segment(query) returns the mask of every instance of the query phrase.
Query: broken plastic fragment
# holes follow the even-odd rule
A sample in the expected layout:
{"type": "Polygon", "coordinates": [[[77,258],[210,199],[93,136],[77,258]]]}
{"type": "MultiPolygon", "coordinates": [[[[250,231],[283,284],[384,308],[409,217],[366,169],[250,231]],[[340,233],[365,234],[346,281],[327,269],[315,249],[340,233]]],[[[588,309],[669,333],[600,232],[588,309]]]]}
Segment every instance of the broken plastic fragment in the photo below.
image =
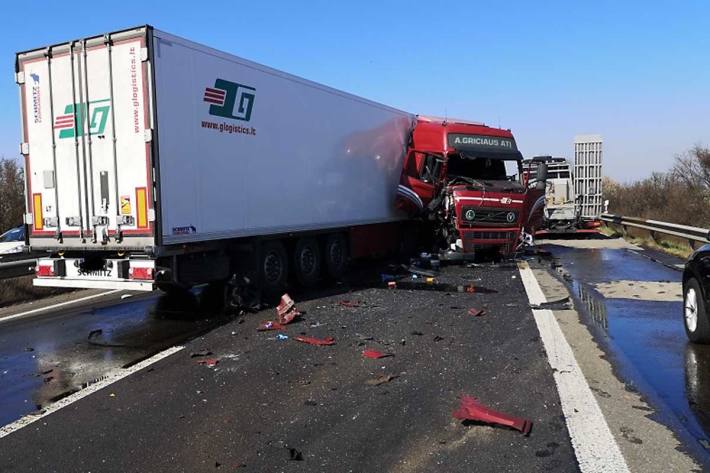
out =
{"type": "Polygon", "coordinates": [[[289,456],[289,460],[294,461],[303,461],[304,459],[302,454],[303,453],[298,450],[294,448],[288,448],[289,456]]]}
{"type": "Polygon", "coordinates": [[[363,357],[373,359],[379,359],[381,358],[394,356],[393,354],[389,353],[384,353],[377,350],[369,349],[365,349],[367,350],[363,350],[362,355],[363,357]]]}
{"type": "Polygon", "coordinates": [[[211,355],[212,355],[212,352],[206,349],[198,351],[194,352],[191,352],[190,355],[191,358],[204,357],[211,355]]]}
{"type": "Polygon", "coordinates": [[[472,397],[467,395],[461,395],[459,408],[452,413],[453,417],[462,420],[469,420],[506,426],[518,430],[527,436],[532,427],[532,422],[528,420],[507,415],[496,411],[485,406],[472,397]]]}
{"type": "Polygon", "coordinates": [[[332,337],[326,337],[321,339],[313,337],[303,336],[298,336],[294,337],[294,340],[304,343],[317,346],[326,346],[335,344],[335,339],[332,337]]]}
{"type": "Polygon", "coordinates": [[[281,324],[277,322],[271,321],[264,321],[257,327],[257,331],[283,330],[284,326],[281,324]]]}
{"type": "Polygon", "coordinates": [[[370,379],[369,379],[364,383],[372,386],[376,386],[387,383],[398,377],[395,375],[381,375],[376,378],[370,379]]]}
{"type": "Polygon", "coordinates": [[[338,305],[345,307],[353,308],[360,307],[360,301],[342,300],[338,302],[338,305]]]}
{"type": "Polygon", "coordinates": [[[280,302],[276,309],[277,313],[278,323],[285,325],[293,321],[301,313],[295,308],[295,303],[291,297],[287,293],[282,295],[280,302]]]}
{"type": "Polygon", "coordinates": [[[197,361],[198,364],[208,366],[208,367],[212,367],[216,366],[219,362],[219,360],[215,358],[207,358],[209,359],[201,360],[197,361]]]}
{"type": "Polygon", "coordinates": [[[279,340],[287,340],[289,337],[287,335],[281,334],[277,334],[276,339],[279,340]]]}
{"type": "Polygon", "coordinates": [[[468,310],[468,314],[475,317],[483,316],[485,314],[485,310],[483,309],[472,308],[468,310]]]}

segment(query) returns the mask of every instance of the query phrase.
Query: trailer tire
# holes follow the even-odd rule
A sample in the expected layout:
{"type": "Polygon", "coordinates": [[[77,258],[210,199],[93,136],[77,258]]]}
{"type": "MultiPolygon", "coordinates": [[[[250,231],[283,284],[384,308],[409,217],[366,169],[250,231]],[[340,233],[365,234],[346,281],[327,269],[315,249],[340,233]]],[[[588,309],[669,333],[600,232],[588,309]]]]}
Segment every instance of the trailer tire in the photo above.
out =
{"type": "Polygon", "coordinates": [[[320,248],[316,239],[312,238],[300,238],[297,242],[293,252],[295,274],[298,283],[305,287],[314,286],[318,281],[320,276],[321,262],[320,248]]]}
{"type": "Polygon", "coordinates": [[[268,296],[276,296],[282,293],[287,285],[288,275],[288,259],[287,252],[282,242],[277,240],[264,243],[261,248],[259,262],[259,280],[264,293],[268,296]]]}
{"type": "Polygon", "coordinates": [[[347,267],[348,261],[348,250],[346,238],[341,234],[331,234],[326,239],[324,246],[324,254],[325,268],[328,276],[333,279],[338,279],[343,275],[347,267]]]}

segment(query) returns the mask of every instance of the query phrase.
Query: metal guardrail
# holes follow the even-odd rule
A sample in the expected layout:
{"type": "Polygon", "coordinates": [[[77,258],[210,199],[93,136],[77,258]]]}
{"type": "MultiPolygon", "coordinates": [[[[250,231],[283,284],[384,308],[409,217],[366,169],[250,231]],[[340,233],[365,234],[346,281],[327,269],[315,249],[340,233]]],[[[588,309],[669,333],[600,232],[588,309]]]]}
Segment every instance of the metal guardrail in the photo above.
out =
{"type": "Polygon", "coordinates": [[[705,244],[710,243],[710,230],[708,229],[665,222],[628,217],[610,214],[602,214],[600,220],[625,227],[632,227],[644,229],[654,233],[659,233],[687,240],[691,247],[695,249],[696,243],[705,244]]]}
{"type": "Polygon", "coordinates": [[[32,274],[36,263],[36,259],[25,259],[6,262],[0,262],[0,279],[4,279],[27,275],[32,274]]]}

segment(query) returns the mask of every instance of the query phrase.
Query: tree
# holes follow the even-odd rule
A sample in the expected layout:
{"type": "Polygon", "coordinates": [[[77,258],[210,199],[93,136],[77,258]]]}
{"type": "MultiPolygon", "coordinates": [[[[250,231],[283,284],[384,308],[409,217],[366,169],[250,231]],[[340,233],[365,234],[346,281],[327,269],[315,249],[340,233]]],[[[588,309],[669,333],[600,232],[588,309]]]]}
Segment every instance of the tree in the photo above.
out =
{"type": "Polygon", "coordinates": [[[0,158],[0,233],[8,229],[22,224],[25,210],[24,189],[24,173],[22,167],[18,165],[16,161],[3,158],[0,158]]]}

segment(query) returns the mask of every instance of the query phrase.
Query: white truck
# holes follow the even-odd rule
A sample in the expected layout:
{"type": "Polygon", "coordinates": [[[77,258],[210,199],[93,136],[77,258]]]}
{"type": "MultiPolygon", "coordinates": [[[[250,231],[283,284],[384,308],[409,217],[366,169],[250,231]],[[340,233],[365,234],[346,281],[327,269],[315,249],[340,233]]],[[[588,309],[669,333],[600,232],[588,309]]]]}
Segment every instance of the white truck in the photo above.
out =
{"type": "Polygon", "coordinates": [[[588,190],[581,187],[575,172],[579,172],[583,174],[586,168],[581,164],[573,164],[563,157],[537,156],[524,161],[524,168],[534,178],[538,166],[543,163],[546,165],[546,184],[543,228],[541,231],[552,233],[572,233],[590,231],[599,226],[601,212],[589,214],[583,212],[596,211],[596,205],[593,209],[588,203],[597,197],[588,193],[578,193],[577,189],[588,190]]]}
{"type": "Polygon", "coordinates": [[[146,290],[161,288],[187,288],[208,282],[219,286],[238,276],[272,293],[284,288],[290,271],[304,285],[317,281],[321,273],[337,277],[348,258],[381,252],[396,244],[405,218],[394,206],[406,147],[416,116],[243,59],[146,26],[20,52],[16,57],[16,81],[19,86],[22,121],[21,151],[26,165],[27,224],[30,248],[48,252],[37,262],[35,285],[44,286],[146,290]]]}

